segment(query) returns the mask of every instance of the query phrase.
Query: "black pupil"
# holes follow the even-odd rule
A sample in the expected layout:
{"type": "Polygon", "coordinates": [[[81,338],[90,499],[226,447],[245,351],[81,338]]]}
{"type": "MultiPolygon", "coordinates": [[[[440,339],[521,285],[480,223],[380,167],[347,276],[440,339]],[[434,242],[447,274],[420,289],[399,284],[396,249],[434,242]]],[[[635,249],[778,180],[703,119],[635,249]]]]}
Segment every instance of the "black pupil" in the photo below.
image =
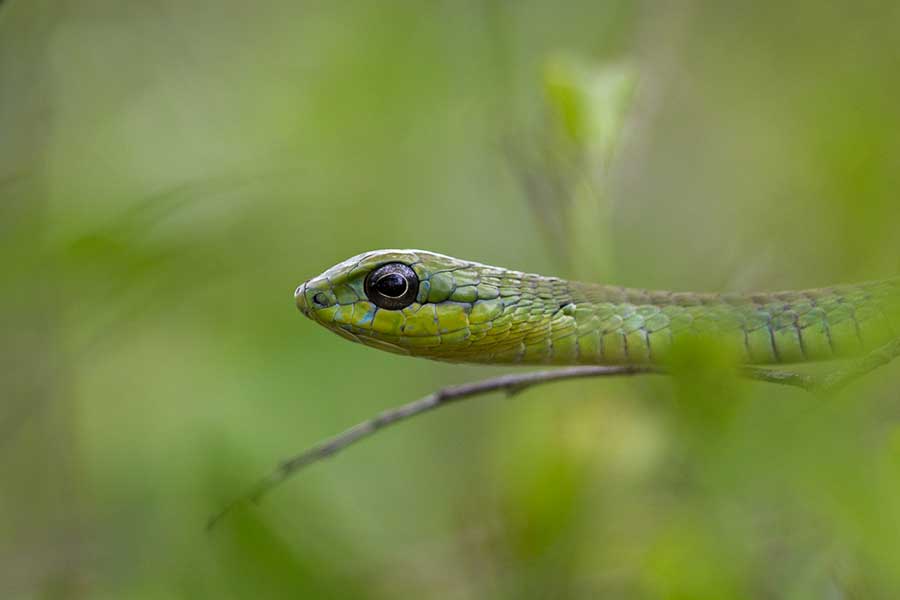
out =
{"type": "Polygon", "coordinates": [[[390,273],[381,278],[376,282],[375,287],[377,291],[385,296],[393,298],[399,298],[406,292],[408,285],[404,277],[396,273],[390,273]]]}

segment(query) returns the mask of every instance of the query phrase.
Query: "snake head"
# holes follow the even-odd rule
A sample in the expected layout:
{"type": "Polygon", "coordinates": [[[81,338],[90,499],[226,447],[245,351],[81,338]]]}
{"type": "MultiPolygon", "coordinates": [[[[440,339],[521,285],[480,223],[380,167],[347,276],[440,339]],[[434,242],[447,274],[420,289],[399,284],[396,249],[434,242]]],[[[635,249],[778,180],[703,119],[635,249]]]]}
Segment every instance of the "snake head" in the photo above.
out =
{"type": "Polygon", "coordinates": [[[296,305],[304,315],[344,338],[394,353],[412,354],[445,360],[466,360],[474,342],[492,327],[492,322],[510,305],[518,302],[521,288],[517,281],[522,274],[461,260],[435,253],[417,250],[379,250],[358,255],[340,263],[300,285],[295,292],[296,305]]]}

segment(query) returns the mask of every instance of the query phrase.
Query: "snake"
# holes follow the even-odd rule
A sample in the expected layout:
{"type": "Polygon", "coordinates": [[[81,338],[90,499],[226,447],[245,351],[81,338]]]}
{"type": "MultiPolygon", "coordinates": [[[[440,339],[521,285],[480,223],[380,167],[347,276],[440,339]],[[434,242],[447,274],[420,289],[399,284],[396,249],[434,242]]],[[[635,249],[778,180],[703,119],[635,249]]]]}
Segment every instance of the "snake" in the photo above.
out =
{"type": "Polygon", "coordinates": [[[682,345],[706,339],[744,365],[772,365],[830,360],[862,355],[895,340],[900,329],[900,278],[795,291],[707,293],[646,290],[544,276],[478,263],[424,250],[388,249],[366,252],[343,261],[295,288],[295,303],[303,315],[348,340],[393,353],[450,362],[483,364],[616,365],[665,364],[682,345]]]}

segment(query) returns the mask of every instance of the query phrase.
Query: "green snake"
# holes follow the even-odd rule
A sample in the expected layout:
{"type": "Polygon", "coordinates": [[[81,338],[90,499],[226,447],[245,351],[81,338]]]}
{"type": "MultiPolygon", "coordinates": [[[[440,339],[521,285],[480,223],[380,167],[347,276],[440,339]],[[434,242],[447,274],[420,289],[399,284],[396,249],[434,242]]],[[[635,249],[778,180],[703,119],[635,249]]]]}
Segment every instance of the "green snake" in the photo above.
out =
{"type": "Polygon", "coordinates": [[[698,338],[713,341],[744,365],[765,365],[825,360],[860,355],[894,340],[900,329],[900,278],[800,291],[725,294],[654,291],[571,281],[495,267],[421,250],[377,250],[352,257],[300,285],[295,292],[296,304],[303,314],[344,338],[387,351],[445,361],[490,364],[566,364],[616,365],[664,363],[678,345],[698,338]]]}

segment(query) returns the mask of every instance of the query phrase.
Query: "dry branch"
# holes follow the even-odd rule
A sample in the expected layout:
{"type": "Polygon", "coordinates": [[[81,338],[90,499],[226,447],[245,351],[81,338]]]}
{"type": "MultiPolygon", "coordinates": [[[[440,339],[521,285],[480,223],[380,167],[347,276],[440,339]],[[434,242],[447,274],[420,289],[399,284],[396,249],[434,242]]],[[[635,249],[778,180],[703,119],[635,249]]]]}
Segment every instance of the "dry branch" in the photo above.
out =
{"type": "MultiPolygon", "coordinates": [[[[651,365],[618,366],[577,366],[525,373],[508,374],[481,381],[446,387],[417,400],[383,412],[340,433],[283,462],[270,474],[258,482],[251,491],[235,500],[210,519],[208,528],[212,528],[240,504],[258,503],[265,494],[303,468],[329,457],[385,428],[415,416],[460,400],[503,390],[509,396],[535,386],[562,380],[595,377],[628,376],[647,374],[666,374],[665,368],[651,365]]],[[[741,375],[753,380],[796,387],[812,392],[833,392],[875,369],[887,364],[900,354],[900,340],[896,340],[826,375],[814,375],[785,370],[756,367],[742,368],[741,375]]]]}

